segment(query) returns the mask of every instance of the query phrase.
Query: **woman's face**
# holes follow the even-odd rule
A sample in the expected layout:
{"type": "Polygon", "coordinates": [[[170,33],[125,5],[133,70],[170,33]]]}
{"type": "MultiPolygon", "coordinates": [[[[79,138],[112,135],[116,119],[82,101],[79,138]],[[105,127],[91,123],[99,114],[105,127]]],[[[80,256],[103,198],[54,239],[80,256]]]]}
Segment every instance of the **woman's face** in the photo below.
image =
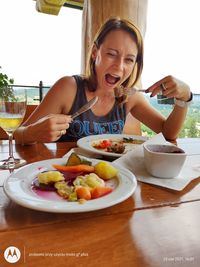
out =
{"type": "Polygon", "coordinates": [[[120,85],[129,77],[133,70],[135,64],[138,51],[136,44],[130,34],[122,30],[114,30],[109,33],[106,37],[104,41],[98,50],[94,45],[92,57],[95,61],[95,67],[97,78],[98,85],[97,88],[101,88],[112,89],[120,85]]]}

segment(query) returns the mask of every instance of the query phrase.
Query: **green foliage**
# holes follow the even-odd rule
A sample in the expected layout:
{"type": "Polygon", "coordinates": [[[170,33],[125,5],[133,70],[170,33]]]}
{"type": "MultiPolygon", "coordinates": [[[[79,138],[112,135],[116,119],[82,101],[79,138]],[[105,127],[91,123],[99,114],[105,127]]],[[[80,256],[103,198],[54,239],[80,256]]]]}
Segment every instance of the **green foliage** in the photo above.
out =
{"type": "Polygon", "coordinates": [[[200,137],[200,130],[197,126],[198,122],[195,117],[190,115],[186,120],[184,124],[184,126],[179,135],[179,137],[200,137]]]}
{"type": "MultiPolygon", "coordinates": [[[[194,95],[192,104],[189,108],[187,116],[182,129],[178,136],[179,138],[188,137],[188,138],[193,137],[200,137],[200,108],[199,110],[200,102],[200,95],[194,95]]],[[[151,104],[162,114],[167,118],[171,111],[173,106],[169,105],[160,105],[158,104],[156,99],[150,100],[151,104]]],[[[142,125],[142,130],[143,134],[148,136],[151,137],[155,135],[155,133],[150,129],[144,125],[142,125]]]]}
{"type": "Polygon", "coordinates": [[[7,75],[0,72],[0,88],[2,88],[2,87],[10,85],[14,83],[14,79],[9,79],[7,75]]]}
{"type": "Polygon", "coordinates": [[[14,97],[13,94],[13,89],[11,85],[14,84],[14,79],[9,79],[7,75],[2,73],[1,71],[0,74],[0,96],[3,97],[7,100],[10,98],[14,99],[12,98],[14,97]]]}

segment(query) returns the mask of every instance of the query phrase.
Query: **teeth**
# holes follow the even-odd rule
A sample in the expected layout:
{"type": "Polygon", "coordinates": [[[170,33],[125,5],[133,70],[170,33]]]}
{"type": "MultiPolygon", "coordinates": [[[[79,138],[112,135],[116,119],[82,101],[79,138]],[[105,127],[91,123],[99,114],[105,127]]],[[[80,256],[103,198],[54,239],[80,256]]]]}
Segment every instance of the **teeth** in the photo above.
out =
{"type": "Polygon", "coordinates": [[[119,76],[114,74],[109,74],[112,76],[116,78],[119,78],[119,76]]]}

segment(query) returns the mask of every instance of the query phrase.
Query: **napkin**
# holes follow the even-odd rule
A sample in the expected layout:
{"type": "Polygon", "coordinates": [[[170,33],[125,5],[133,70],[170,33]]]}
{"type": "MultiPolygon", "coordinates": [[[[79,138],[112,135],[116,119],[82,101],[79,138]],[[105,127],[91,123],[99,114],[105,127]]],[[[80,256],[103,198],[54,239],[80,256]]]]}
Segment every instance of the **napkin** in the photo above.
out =
{"type": "MultiPolygon", "coordinates": [[[[183,167],[181,171],[177,177],[173,178],[156,178],[150,175],[146,170],[144,164],[144,158],[143,145],[139,145],[138,147],[131,151],[130,151],[118,159],[113,162],[124,167],[128,169],[135,175],[137,180],[142,182],[159,186],[175,190],[180,191],[186,187],[191,181],[199,177],[200,177],[200,155],[195,155],[187,156],[183,167]]],[[[144,143],[155,144],[166,144],[167,142],[161,133],[155,136],[144,143]]]]}

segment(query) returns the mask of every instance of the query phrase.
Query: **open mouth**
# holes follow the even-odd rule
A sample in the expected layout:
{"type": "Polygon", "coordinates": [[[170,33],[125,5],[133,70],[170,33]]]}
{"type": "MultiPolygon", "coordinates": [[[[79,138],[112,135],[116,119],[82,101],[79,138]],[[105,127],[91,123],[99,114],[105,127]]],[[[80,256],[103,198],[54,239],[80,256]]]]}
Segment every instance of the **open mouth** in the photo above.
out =
{"type": "Polygon", "coordinates": [[[120,79],[120,77],[116,75],[106,74],[105,76],[106,82],[112,85],[115,85],[120,79]]]}

